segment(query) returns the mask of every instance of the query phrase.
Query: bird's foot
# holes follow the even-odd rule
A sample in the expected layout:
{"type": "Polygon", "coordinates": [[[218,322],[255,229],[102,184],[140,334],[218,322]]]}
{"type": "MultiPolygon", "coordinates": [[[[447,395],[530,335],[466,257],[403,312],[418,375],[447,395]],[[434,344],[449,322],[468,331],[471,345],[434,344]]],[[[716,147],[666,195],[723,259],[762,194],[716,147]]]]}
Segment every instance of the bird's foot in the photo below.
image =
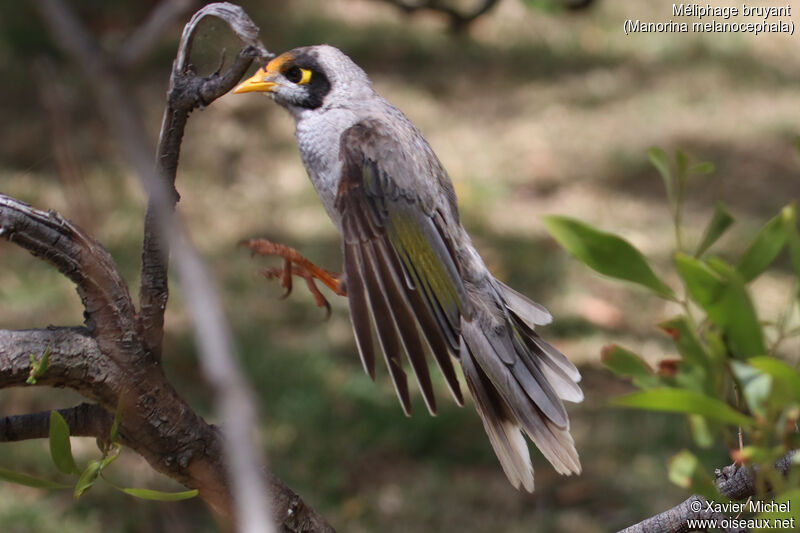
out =
{"type": "Polygon", "coordinates": [[[285,245],[275,243],[266,239],[252,239],[241,243],[250,249],[253,255],[268,256],[272,255],[282,257],[284,266],[277,268],[270,268],[264,269],[260,272],[269,279],[279,279],[281,285],[286,291],[283,296],[284,299],[292,292],[292,276],[297,276],[305,280],[306,284],[314,299],[317,306],[326,308],[326,316],[330,315],[331,309],[330,304],[316,285],[317,279],[339,296],[347,296],[341,275],[321,268],[315,265],[295,249],[285,245]]]}

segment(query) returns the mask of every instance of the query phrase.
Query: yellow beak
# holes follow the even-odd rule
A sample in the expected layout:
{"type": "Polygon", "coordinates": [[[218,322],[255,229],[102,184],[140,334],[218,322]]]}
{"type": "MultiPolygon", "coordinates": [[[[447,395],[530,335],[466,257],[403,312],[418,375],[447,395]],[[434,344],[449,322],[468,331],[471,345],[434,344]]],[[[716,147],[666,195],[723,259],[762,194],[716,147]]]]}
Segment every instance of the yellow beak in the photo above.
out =
{"type": "Polygon", "coordinates": [[[232,92],[238,94],[250,92],[272,92],[274,88],[277,84],[274,80],[278,77],[281,67],[284,63],[293,59],[293,54],[285,53],[270,61],[266,66],[259,69],[254,75],[237,86],[232,92]]]}
{"type": "Polygon", "coordinates": [[[277,85],[274,81],[267,81],[271,74],[264,68],[260,68],[254,75],[238,85],[233,91],[233,93],[238,94],[250,92],[272,92],[273,88],[277,85]]]}

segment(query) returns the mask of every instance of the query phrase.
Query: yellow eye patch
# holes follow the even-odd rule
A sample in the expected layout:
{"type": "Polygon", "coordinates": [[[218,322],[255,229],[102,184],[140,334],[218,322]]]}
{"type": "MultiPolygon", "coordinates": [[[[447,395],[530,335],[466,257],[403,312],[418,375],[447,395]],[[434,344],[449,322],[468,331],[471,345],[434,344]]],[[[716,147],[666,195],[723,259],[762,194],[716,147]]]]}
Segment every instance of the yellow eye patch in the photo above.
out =
{"type": "Polygon", "coordinates": [[[307,84],[310,82],[312,75],[312,71],[307,69],[303,69],[301,68],[300,70],[302,75],[300,79],[297,83],[301,85],[307,84]]]}

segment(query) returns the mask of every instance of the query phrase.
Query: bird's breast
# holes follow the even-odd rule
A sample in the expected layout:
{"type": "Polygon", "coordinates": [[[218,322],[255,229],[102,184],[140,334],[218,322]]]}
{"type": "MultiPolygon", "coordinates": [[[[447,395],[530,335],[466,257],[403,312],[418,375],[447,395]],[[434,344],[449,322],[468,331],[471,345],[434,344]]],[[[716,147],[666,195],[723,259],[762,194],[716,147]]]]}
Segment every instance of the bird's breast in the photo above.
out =
{"type": "Polygon", "coordinates": [[[350,113],[338,110],[331,110],[324,113],[306,116],[297,121],[295,133],[301,158],[310,179],[319,197],[329,216],[338,228],[340,216],[334,206],[340,178],[342,165],[340,157],[340,141],[342,133],[357,121],[355,116],[350,113]]]}

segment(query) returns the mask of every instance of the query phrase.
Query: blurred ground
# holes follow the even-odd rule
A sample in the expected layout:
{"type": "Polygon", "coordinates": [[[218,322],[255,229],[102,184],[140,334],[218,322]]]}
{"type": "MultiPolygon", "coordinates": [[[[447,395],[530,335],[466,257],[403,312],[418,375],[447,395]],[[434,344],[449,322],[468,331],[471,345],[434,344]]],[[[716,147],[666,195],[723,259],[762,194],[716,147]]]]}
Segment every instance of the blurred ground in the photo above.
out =
{"type": "MultiPolygon", "coordinates": [[[[669,20],[672,3],[605,0],[581,15],[548,14],[509,0],[476,24],[469,38],[452,36],[436,16],[406,17],[380,2],[363,0],[243,2],[272,51],[325,41],[343,49],[368,71],[379,91],[418,124],[449,171],[459,196],[463,220],[495,275],[546,305],[557,319],[543,334],[583,368],[586,402],[570,407],[573,430],[586,472],[578,478],[560,478],[536,452],[536,493],[520,494],[507,484],[475,414],[443,399],[438,418],[428,418],[417,395],[412,419],[403,417],[384,372],[374,385],[360,369],[343,300],[336,300],[330,322],[302,289],[280,302],[280,288],[255,274],[264,261],[253,261],[234,243],[260,235],[295,246],[319,264],[334,269],[340,264],[338,239],[306,178],[293,143],[291,118],[261,96],[228,96],[191,118],[179,172],[180,210],[219,281],[245,366],[259,393],[270,466],[342,532],[614,531],[683,500],[684,495],[665,478],[667,457],[691,443],[681,417],[614,410],[606,402],[629,387],[598,367],[600,347],[617,341],[654,359],[673,355],[653,324],[675,311],[641,291],[600,279],[565,256],[544,233],[539,216],[548,212],[572,215],[624,235],[649,255],[668,278],[673,233],[660,179],[646,161],[646,147],[683,148],[699,160],[714,161],[718,172],[692,182],[686,220],[690,239],[699,237],[714,201],[724,201],[738,219],[735,230],[720,243],[723,256],[736,250],[785,203],[800,196],[795,139],[798,132],[800,64],[795,37],[781,35],[623,34],[624,19],[669,20]]],[[[57,172],[52,148],[53,117],[37,94],[42,82],[29,65],[48,46],[34,15],[24,5],[1,8],[6,39],[0,45],[0,64],[6,81],[0,88],[0,191],[81,220],[113,254],[136,292],[143,205],[136,177],[122,164],[92,104],[86,84],[72,66],[57,63],[51,80],[60,90],[70,144],[79,165],[78,182],[57,172]]],[[[157,504],[137,501],[98,486],[75,505],[68,494],[49,494],[0,483],[0,525],[10,532],[66,532],[215,531],[217,526],[200,502],[157,504]]],[[[46,265],[8,244],[0,246],[0,328],[20,328],[81,323],[81,305],[71,285],[46,265]]],[[[180,292],[174,287],[168,311],[165,366],[180,390],[208,417],[209,395],[200,377],[180,292]]],[[[154,136],[159,125],[164,91],[179,29],[175,28],[152,58],[130,76],[154,136]]],[[[71,405],[77,398],[65,391],[0,390],[1,414],[71,405]]],[[[136,24],[146,8],[86,1],[80,6],[112,47],[120,39],[111,20],[136,24]]],[[[2,445],[0,465],[53,476],[45,442],[2,445]]],[[[110,476],[126,486],[173,487],[129,452],[110,476]]],[[[753,294],[763,317],[782,305],[787,278],[779,272],[758,281],[753,294]]],[[[214,65],[226,32],[212,23],[200,43],[200,65],[214,65]]],[[[95,444],[74,438],[77,453],[89,458],[95,444]]],[[[707,452],[720,465],[727,461],[725,449],[707,452]]]]}

